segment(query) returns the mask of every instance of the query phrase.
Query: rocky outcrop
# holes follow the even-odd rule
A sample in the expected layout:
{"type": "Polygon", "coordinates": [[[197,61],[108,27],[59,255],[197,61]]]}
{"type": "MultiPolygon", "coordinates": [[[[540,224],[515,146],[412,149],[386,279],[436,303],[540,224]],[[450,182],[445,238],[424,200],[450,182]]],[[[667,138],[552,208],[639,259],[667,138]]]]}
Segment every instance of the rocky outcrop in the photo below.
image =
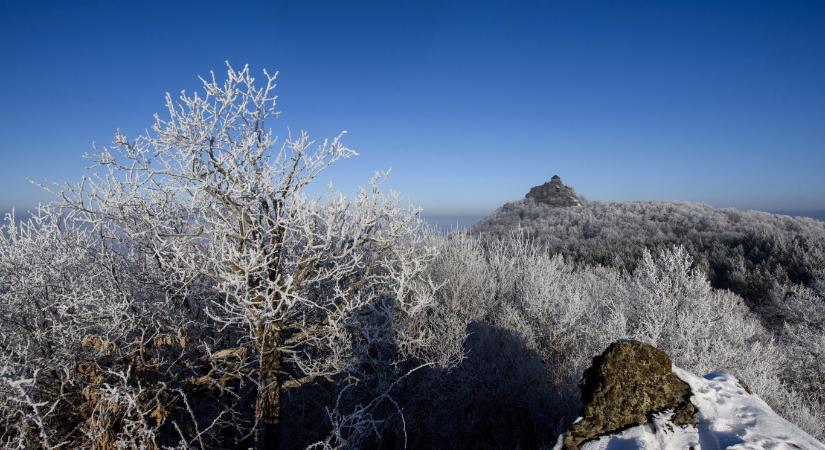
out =
{"type": "Polygon", "coordinates": [[[525,197],[539,203],[556,207],[580,206],[581,202],[573,189],[563,183],[558,175],[554,175],[550,181],[538,186],[532,187],[525,197]]]}
{"type": "Polygon", "coordinates": [[[689,385],[673,374],[671,360],[666,353],[650,345],[634,341],[620,341],[612,344],[600,355],[594,358],[593,363],[584,373],[580,384],[582,395],[583,409],[580,420],[573,424],[564,435],[561,448],[576,450],[585,442],[635,426],[652,422],[654,414],[672,410],[671,422],[675,425],[695,424],[696,409],[690,401],[691,391],[689,385]]]}

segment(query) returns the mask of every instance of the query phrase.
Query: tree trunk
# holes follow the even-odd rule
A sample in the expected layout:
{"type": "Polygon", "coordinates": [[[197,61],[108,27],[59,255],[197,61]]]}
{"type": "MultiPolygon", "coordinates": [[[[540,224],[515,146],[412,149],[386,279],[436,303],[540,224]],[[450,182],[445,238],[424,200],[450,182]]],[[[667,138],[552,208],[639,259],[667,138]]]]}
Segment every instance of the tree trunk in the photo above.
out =
{"type": "Polygon", "coordinates": [[[282,355],[278,349],[274,332],[269,331],[262,340],[260,359],[259,385],[257,395],[255,417],[256,426],[255,437],[255,446],[256,450],[273,449],[280,447],[280,417],[282,382],[280,375],[282,360],[282,355]]]}

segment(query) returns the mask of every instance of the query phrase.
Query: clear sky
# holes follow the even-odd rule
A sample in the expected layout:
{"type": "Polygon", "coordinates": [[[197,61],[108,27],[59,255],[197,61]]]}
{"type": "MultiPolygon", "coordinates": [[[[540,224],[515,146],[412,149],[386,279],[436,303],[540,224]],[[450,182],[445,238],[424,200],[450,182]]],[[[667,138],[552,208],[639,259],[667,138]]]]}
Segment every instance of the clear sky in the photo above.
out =
{"type": "Polygon", "coordinates": [[[691,200],[722,206],[784,210],[825,209],[825,1],[742,1],[394,2],[244,1],[240,2],[0,1],[0,90],[0,209],[25,208],[48,197],[25,180],[79,180],[86,162],[80,156],[93,142],[109,143],[116,127],[131,135],[151,124],[152,113],[161,112],[163,94],[197,87],[196,75],[222,69],[223,62],[280,70],[280,109],[284,112],[277,130],[306,129],[319,138],[349,130],[348,143],[362,154],[337,166],[330,174],[344,192],[366,182],[374,169],[394,169],[388,187],[399,191],[432,214],[477,214],[523,196],[528,189],[557,173],[586,197],[598,200],[691,200]]]}

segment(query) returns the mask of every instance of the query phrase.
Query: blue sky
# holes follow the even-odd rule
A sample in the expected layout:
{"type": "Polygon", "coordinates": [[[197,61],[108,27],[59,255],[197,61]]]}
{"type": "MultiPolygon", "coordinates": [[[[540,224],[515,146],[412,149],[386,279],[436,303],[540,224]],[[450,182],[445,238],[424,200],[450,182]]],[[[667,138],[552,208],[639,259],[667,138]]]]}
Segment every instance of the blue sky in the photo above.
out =
{"type": "Polygon", "coordinates": [[[50,198],[25,180],[79,180],[86,163],[81,157],[92,141],[108,143],[117,127],[132,135],[151,124],[152,113],[161,111],[163,93],[197,88],[196,75],[222,69],[223,61],[280,71],[279,98],[283,115],[276,129],[282,136],[288,128],[308,130],[318,138],[349,130],[347,142],[362,155],[339,164],[328,174],[344,192],[366,182],[374,169],[394,169],[387,187],[400,191],[431,214],[479,214],[523,196],[529,188],[559,174],[586,197],[599,200],[685,200],[745,208],[825,211],[825,1],[664,2],[643,1],[495,2],[177,2],[2,1],[0,9],[0,48],[2,52],[0,119],[0,209],[24,208],[50,198]]]}

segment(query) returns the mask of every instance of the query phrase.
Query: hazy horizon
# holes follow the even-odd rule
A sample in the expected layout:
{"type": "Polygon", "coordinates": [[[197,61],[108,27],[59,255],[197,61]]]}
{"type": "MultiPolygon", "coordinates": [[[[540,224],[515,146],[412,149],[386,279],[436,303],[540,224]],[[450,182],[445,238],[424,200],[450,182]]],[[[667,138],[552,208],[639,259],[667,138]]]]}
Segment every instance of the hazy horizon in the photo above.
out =
{"type": "MultiPolygon", "coordinates": [[[[438,230],[443,231],[448,231],[470,227],[494,211],[494,209],[486,212],[468,213],[430,212],[423,210],[420,216],[428,223],[438,230]]],[[[825,209],[821,210],[782,210],[752,209],[754,210],[777,214],[787,215],[795,217],[805,217],[825,221],[825,209]]],[[[34,207],[22,209],[16,208],[14,210],[17,219],[20,220],[29,216],[29,213],[34,207]]],[[[0,209],[0,217],[4,217],[14,209],[0,209]]]]}

